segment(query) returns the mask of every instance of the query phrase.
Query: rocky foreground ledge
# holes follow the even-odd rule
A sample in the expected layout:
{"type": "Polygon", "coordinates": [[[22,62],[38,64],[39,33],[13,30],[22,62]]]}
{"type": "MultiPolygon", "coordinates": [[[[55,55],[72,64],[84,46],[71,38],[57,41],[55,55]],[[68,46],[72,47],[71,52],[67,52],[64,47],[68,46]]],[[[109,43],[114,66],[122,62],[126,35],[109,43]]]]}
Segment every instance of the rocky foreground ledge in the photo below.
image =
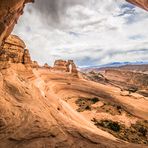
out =
{"type": "Polygon", "coordinates": [[[63,97],[66,95],[78,96],[92,94],[98,95],[100,97],[105,97],[115,99],[112,101],[121,101],[124,105],[124,107],[138,116],[143,115],[141,118],[146,118],[147,110],[147,103],[144,99],[134,100],[132,98],[126,97],[126,101],[118,94],[117,90],[112,88],[111,90],[107,87],[100,84],[95,85],[93,82],[84,81],[68,75],[56,73],[49,73],[45,70],[38,70],[32,67],[38,67],[37,62],[31,62],[28,50],[25,49],[24,42],[15,36],[9,36],[20,15],[22,14],[25,3],[34,1],[32,0],[0,0],[0,46],[0,65],[0,136],[0,148],[44,148],[42,147],[52,148],[58,147],[59,148],[78,148],[82,147],[91,148],[91,147],[98,148],[128,148],[145,148],[148,146],[128,143],[124,141],[117,139],[113,135],[98,128],[90,121],[85,119],[82,115],[73,109],[69,104],[65,102],[63,97]],[[136,102],[136,108],[133,103],[133,102],[136,102]],[[117,94],[117,97],[113,96],[117,94]]]}
{"type": "MultiPolygon", "coordinates": [[[[55,61],[54,67],[51,67],[46,64],[42,67],[38,66],[37,62],[32,62],[29,53],[26,49],[25,43],[17,36],[11,35],[5,41],[1,48],[0,57],[0,131],[0,147],[5,148],[40,148],[45,147],[56,148],[78,148],[82,147],[91,148],[91,147],[98,148],[132,148],[145,148],[148,146],[141,144],[135,144],[124,141],[95,125],[99,123],[98,118],[99,113],[95,113],[93,110],[89,112],[91,118],[82,114],[75,109],[72,104],[74,99],[78,99],[76,106],[77,104],[84,110],[88,108],[83,108],[84,103],[79,102],[80,98],[88,97],[90,98],[93,96],[101,98],[102,102],[106,101],[117,102],[127,111],[132,113],[134,117],[137,116],[143,119],[147,119],[146,115],[147,113],[147,101],[143,99],[137,99],[126,96],[121,96],[119,90],[116,88],[93,82],[76,76],[78,73],[76,66],[72,60],[67,61],[61,60],[55,61]],[[93,119],[94,115],[97,122],[94,125],[93,119]]],[[[130,117],[121,120],[124,121],[130,117]]],[[[92,105],[88,107],[91,109],[92,105]]],[[[87,98],[86,100],[91,101],[87,98]]]]}

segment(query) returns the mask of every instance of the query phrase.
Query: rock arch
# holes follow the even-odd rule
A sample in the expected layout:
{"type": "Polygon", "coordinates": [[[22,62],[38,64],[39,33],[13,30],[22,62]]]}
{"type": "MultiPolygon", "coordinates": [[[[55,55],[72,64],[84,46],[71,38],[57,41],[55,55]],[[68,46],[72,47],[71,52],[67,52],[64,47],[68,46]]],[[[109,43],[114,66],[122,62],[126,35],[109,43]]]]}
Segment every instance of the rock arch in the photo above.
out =
{"type": "Polygon", "coordinates": [[[73,60],[67,60],[69,61],[63,60],[56,60],[54,63],[53,70],[57,71],[66,72],[70,73],[72,76],[78,76],[78,71],[76,66],[73,60]]]}

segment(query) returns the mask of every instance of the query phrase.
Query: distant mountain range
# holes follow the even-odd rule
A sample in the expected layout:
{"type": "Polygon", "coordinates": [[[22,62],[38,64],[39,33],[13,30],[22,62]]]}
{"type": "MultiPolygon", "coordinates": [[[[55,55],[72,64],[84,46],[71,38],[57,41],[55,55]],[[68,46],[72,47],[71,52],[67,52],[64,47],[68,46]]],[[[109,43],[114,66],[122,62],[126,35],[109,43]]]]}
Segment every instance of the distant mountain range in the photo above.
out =
{"type": "Polygon", "coordinates": [[[94,65],[88,66],[78,67],[81,69],[93,68],[97,68],[110,67],[118,67],[126,65],[143,65],[148,64],[148,62],[144,62],[140,61],[141,62],[114,62],[100,65],[94,65]]]}
{"type": "Polygon", "coordinates": [[[148,70],[148,62],[114,62],[106,64],[102,65],[94,66],[80,67],[80,69],[79,67],[80,71],[86,72],[93,71],[104,71],[104,70],[113,68],[127,70],[140,71],[147,72],[148,70]]]}

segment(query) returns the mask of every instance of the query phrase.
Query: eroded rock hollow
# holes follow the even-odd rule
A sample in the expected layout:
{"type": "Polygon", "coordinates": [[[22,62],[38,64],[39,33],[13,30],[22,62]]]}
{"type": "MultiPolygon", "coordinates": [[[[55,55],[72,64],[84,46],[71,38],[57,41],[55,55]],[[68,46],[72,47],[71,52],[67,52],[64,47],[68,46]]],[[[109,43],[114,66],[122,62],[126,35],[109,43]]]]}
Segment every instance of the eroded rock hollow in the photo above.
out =
{"type": "Polygon", "coordinates": [[[102,84],[87,80],[82,77],[77,77],[79,73],[76,66],[72,60],[66,61],[61,60],[56,62],[52,70],[46,63],[43,68],[39,66],[37,62],[32,62],[29,52],[26,48],[25,43],[18,37],[14,35],[9,36],[20,15],[22,14],[25,3],[33,1],[31,0],[1,0],[0,4],[0,71],[0,147],[3,148],[52,148],[58,147],[59,148],[78,148],[82,147],[91,148],[119,148],[142,148],[140,147],[146,148],[147,139],[146,138],[147,134],[145,131],[145,126],[141,129],[143,135],[137,140],[139,144],[136,143],[137,135],[134,137],[127,137],[132,141],[126,142],[126,134],[123,141],[118,135],[114,135],[107,131],[97,127],[100,116],[104,118],[105,117],[110,120],[119,121],[123,124],[125,123],[129,126],[137,121],[148,120],[147,113],[147,100],[140,96],[121,96],[119,89],[109,85],[102,84]],[[100,104],[107,105],[115,110],[113,111],[118,114],[114,117],[106,111],[100,114],[98,107],[102,105],[100,104]],[[116,105],[109,106],[106,102],[114,103],[116,105]],[[57,74],[53,69],[59,70],[57,74]],[[97,107],[95,107],[95,103],[99,103],[97,107]],[[81,113],[77,110],[82,111],[85,111],[81,113]],[[112,108],[117,106],[117,109],[112,108]]]}

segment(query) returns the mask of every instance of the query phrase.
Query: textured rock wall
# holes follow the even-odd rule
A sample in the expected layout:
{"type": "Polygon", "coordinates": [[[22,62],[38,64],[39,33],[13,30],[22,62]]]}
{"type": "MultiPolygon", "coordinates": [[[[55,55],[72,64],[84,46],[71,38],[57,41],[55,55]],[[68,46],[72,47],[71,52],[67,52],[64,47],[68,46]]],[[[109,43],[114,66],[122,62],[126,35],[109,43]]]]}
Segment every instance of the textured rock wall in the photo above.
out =
{"type": "Polygon", "coordinates": [[[56,60],[54,63],[53,69],[56,70],[66,72],[68,72],[68,67],[67,69],[68,64],[67,61],[63,60],[56,60]]]}
{"type": "Polygon", "coordinates": [[[115,82],[120,82],[122,85],[122,82],[128,85],[135,86],[136,86],[141,89],[148,89],[148,74],[138,73],[136,73],[131,71],[121,70],[117,70],[109,69],[111,70],[107,70],[105,71],[105,75],[109,80],[113,80],[115,82]]]}
{"type": "Polygon", "coordinates": [[[129,2],[142,8],[148,11],[148,0],[127,0],[127,2],[129,2]]]}
{"type": "Polygon", "coordinates": [[[78,76],[78,73],[77,68],[73,60],[67,60],[69,61],[61,60],[56,60],[54,64],[53,70],[55,70],[63,72],[68,72],[72,74],[74,76],[78,76]]]}
{"type": "Polygon", "coordinates": [[[2,46],[1,45],[0,56],[0,61],[2,66],[7,65],[13,63],[20,63],[25,64],[32,65],[31,56],[30,58],[29,50],[24,48],[26,47],[26,46],[24,42],[18,37],[14,35],[10,35],[4,42],[2,46]]]}
{"type": "Polygon", "coordinates": [[[32,2],[34,1],[32,0],[0,0],[0,46],[2,42],[2,41],[9,36],[13,29],[15,24],[16,24],[18,19],[21,14],[22,16],[24,5],[25,7],[25,3],[32,2]]]}
{"type": "Polygon", "coordinates": [[[73,60],[68,60],[68,72],[70,72],[72,75],[77,77],[78,76],[78,71],[76,66],[73,60]],[[71,65],[71,69],[70,69],[70,65],[71,65]],[[71,70],[71,71],[70,71],[71,70]]]}
{"type": "Polygon", "coordinates": [[[47,69],[51,69],[51,68],[46,62],[43,67],[43,68],[47,69]]]}
{"type": "Polygon", "coordinates": [[[37,61],[32,61],[32,68],[39,68],[40,67],[37,61]]]}

